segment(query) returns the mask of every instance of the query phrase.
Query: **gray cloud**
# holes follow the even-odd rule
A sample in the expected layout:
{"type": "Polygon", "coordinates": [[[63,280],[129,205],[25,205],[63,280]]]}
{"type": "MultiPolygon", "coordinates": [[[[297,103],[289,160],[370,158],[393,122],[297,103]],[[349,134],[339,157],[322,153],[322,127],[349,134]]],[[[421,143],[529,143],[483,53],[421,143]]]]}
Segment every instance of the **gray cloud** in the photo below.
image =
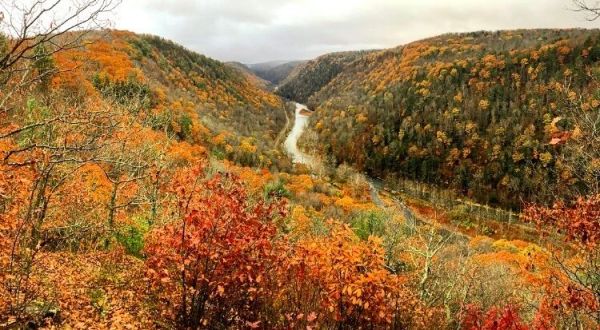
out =
{"type": "Polygon", "coordinates": [[[513,0],[491,1],[469,0],[237,0],[125,0],[115,15],[115,27],[136,32],[156,34],[173,40],[191,49],[223,61],[235,60],[247,63],[281,59],[307,59],[332,51],[392,47],[418,39],[448,32],[526,28],[541,28],[600,27],[600,22],[587,22],[582,15],[569,10],[571,0],[513,0]]]}

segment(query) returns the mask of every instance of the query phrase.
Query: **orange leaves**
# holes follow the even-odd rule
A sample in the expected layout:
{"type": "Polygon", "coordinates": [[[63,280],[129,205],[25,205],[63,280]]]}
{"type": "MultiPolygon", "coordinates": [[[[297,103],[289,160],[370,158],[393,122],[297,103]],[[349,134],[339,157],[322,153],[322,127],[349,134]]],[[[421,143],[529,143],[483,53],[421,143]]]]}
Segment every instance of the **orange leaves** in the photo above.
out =
{"type": "Polygon", "coordinates": [[[122,81],[126,80],[132,76],[138,76],[137,72],[134,68],[133,64],[129,57],[128,51],[130,46],[122,39],[114,39],[110,41],[100,39],[86,46],[88,50],[86,54],[88,58],[97,63],[100,69],[100,72],[107,74],[112,81],[122,81]]]}
{"type": "Polygon", "coordinates": [[[384,268],[383,249],[379,240],[371,239],[366,243],[361,242],[347,225],[331,222],[329,236],[301,240],[294,249],[291,258],[283,269],[282,280],[289,284],[283,288],[283,296],[286,297],[285,305],[291,314],[324,311],[325,315],[319,319],[319,324],[326,325],[342,324],[351,327],[360,327],[367,324],[382,326],[390,326],[393,320],[408,316],[399,311],[415,304],[414,297],[403,287],[401,278],[391,274],[384,268]]]}
{"type": "Polygon", "coordinates": [[[57,67],[62,71],[52,77],[51,85],[55,88],[63,88],[71,90],[82,90],[88,95],[94,95],[96,92],[91,82],[87,79],[84,71],[82,67],[84,53],[81,51],[73,49],[57,53],[53,56],[57,67]]]}
{"type": "Polygon", "coordinates": [[[189,165],[196,164],[204,159],[206,155],[206,149],[198,144],[191,144],[187,142],[175,142],[168,147],[167,154],[172,161],[176,164],[181,165],[189,165]]]}

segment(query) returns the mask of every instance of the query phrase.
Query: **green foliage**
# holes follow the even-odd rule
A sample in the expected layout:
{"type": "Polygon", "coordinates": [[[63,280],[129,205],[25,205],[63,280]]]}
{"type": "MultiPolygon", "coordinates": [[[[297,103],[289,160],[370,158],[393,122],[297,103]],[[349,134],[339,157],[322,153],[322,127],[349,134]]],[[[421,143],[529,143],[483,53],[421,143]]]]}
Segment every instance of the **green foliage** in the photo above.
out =
{"type": "MultiPolygon", "coordinates": [[[[322,154],[332,154],[338,164],[345,162],[372,175],[381,177],[394,176],[441,186],[466,195],[482,203],[518,209],[523,201],[547,203],[556,197],[553,192],[558,191],[565,197],[582,192],[566,166],[558,160],[567,157],[565,148],[549,143],[555,137],[567,139],[574,124],[565,120],[552,123],[557,118],[568,118],[571,105],[567,90],[574,93],[592,111],[598,112],[597,84],[589,74],[600,59],[600,33],[596,30],[534,30],[440,36],[393,49],[363,54],[343,67],[333,80],[324,85],[316,84],[315,90],[305,89],[308,94],[287,96],[300,100],[307,100],[318,107],[310,122],[318,133],[322,154]]],[[[327,57],[318,59],[289,82],[290,86],[304,85],[308,80],[324,76],[315,68],[328,65],[327,57]]]]}
{"type": "MultiPolygon", "coordinates": [[[[172,42],[159,37],[144,35],[128,37],[128,41],[139,55],[147,54],[146,58],[138,64],[142,72],[155,81],[160,83],[161,94],[167,99],[162,105],[168,109],[174,102],[185,108],[184,112],[199,111],[200,124],[213,135],[226,131],[232,133],[227,142],[230,147],[226,150],[224,145],[216,145],[210,146],[218,157],[225,157],[240,165],[249,166],[272,167],[282,163],[285,156],[273,143],[278,135],[285,126],[287,121],[281,100],[276,96],[262,89],[249,72],[243,72],[234,67],[189,50],[172,42]],[[256,151],[246,152],[240,148],[240,142],[247,138],[253,139],[256,151]]],[[[153,127],[161,128],[189,142],[198,142],[192,138],[188,129],[196,125],[194,117],[172,113],[171,122],[164,123],[165,116],[153,119],[153,127]]],[[[110,87],[107,94],[116,94],[110,87]]],[[[177,112],[172,107],[170,112],[177,112]]],[[[210,142],[210,138],[203,142],[210,142]]]]}
{"type": "Polygon", "coordinates": [[[227,80],[237,80],[242,79],[232,69],[215,60],[209,58],[203,55],[187,50],[184,47],[173,42],[156,36],[142,36],[138,42],[155,47],[160,51],[162,55],[174,61],[176,67],[184,72],[193,72],[200,73],[206,78],[213,80],[221,80],[224,82],[227,80]]]}
{"type": "Polygon", "coordinates": [[[51,81],[54,72],[56,68],[54,61],[48,50],[44,44],[39,44],[34,51],[34,67],[40,80],[40,86],[43,90],[47,90],[51,81]]]}
{"type": "Polygon", "coordinates": [[[105,317],[110,308],[106,294],[102,289],[93,288],[89,291],[89,295],[90,301],[92,305],[97,311],[101,316],[105,317]]]}
{"type": "Polygon", "coordinates": [[[350,224],[355,233],[359,238],[363,240],[368,240],[369,236],[373,236],[384,237],[386,230],[386,222],[390,219],[388,219],[387,215],[379,211],[366,211],[354,215],[350,221],[350,224]]]}
{"type": "Polygon", "coordinates": [[[92,80],[94,86],[104,97],[113,99],[118,103],[122,105],[130,105],[137,111],[150,108],[155,104],[153,93],[148,85],[140,83],[136,79],[132,78],[125,81],[111,81],[109,77],[101,74],[95,74],[92,80]]]}
{"type": "Polygon", "coordinates": [[[179,117],[179,121],[180,131],[178,135],[179,135],[180,139],[184,140],[191,137],[191,132],[193,124],[192,120],[189,115],[188,115],[184,113],[179,117]]]}
{"type": "Polygon", "coordinates": [[[141,258],[144,254],[142,252],[144,248],[144,235],[148,232],[149,228],[149,224],[145,217],[141,216],[136,216],[133,220],[133,224],[122,227],[116,234],[116,239],[123,247],[128,254],[141,258]]]}
{"type": "Polygon", "coordinates": [[[141,38],[132,38],[129,42],[134,48],[138,53],[137,59],[139,60],[143,57],[148,57],[151,55],[152,51],[150,44],[145,40],[141,38]]]}
{"type": "Polygon", "coordinates": [[[281,63],[274,62],[270,62],[251,65],[250,68],[255,74],[265,80],[270,82],[274,85],[277,85],[283,81],[291,74],[300,66],[306,63],[305,61],[293,61],[289,62],[281,63]]]}
{"type": "Polygon", "coordinates": [[[335,78],[348,64],[369,52],[363,51],[356,51],[354,52],[342,52],[325,55],[317,59],[302,65],[302,69],[294,77],[290,77],[286,83],[279,87],[277,93],[287,98],[306,104],[310,96],[317,92],[335,78]]]}
{"type": "Polygon", "coordinates": [[[453,208],[447,213],[448,218],[454,223],[463,227],[467,229],[473,228],[475,225],[472,220],[473,214],[468,210],[467,206],[463,205],[458,205],[453,208]]]}
{"type": "Polygon", "coordinates": [[[285,188],[285,183],[281,180],[278,180],[270,182],[264,187],[264,198],[268,200],[274,198],[289,198],[291,197],[291,193],[285,188]]]}
{"type": "Polygon", "coordinates": [[[8,51],[8,40],[6,36],[2,33],[0,33],[0,56],[4,56],[8,51]]]}

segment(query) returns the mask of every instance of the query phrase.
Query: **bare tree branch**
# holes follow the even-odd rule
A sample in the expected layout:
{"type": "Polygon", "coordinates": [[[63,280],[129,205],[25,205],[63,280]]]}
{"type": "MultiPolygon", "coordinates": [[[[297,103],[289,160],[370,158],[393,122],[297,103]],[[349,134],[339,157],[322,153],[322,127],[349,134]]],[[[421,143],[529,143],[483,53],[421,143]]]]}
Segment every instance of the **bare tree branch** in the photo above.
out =
{"type": "Polygon", "coordinates": [[[587,14],[586,20],[590,21],[594,21],[600,18],[600,2],[597,1],[591,4],[586,0],[572,0],[575,7],[572,10],[576,12],[581,12],[587,14]]]}

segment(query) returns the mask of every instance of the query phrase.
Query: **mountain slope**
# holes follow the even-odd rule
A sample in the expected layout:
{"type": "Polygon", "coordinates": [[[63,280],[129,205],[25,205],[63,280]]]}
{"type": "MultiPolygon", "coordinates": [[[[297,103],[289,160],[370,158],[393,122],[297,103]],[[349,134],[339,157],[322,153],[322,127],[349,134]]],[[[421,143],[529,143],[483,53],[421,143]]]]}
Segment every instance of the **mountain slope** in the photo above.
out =
{"type": "Polygon", "coordinates": [[[248,80],[249,80],[255,85],[263,89],[268,90],[271,86],[271,82],[260,77],[247,66],[245,64],[238,62],[227,62],[226,65],[244,74],[248,80]]]}
{"type": "Polygon", "coordinates": [[[566,195],[584,188],[564,159],[568,154],[564,144],[578,131],[569,117],[569,109],[580,105],[597,113],[600,96],[595,94],[595,75],[600,57],[600,33],[596,30],[532,30],[526,31],[484,32],[445,35],[382,51],[356,56],[344,65],[333,63],[326,56],[309,63],[315,70],[306,70],[280,89],[282,95],[303,102],[307,101],[316,107],[317,113],[311,118],[323,152],[333,154],[339,163],[348,162],[375,175],[408,178],[452,188],[483,202],[516,207],[523,201],[552,201],[557,190],[566,195]]]}
{"type": "Polygon", "coordinates": [[[248,65],[249,68],[258,76],[265,80],[270,81],[273,85],[277,86],[289,77],[295,69],[307,62],[308,61],[276,61],[274,62],[268,62],[248,65]]]}
{"type": "Polygon", "coordinates": [[[283,157],[272,142],[286,123],[283,103],[280,98],[268,92],[262,82],[253,75],[191,51],[170,41],[155,36],[139,35],[123,31],[111,31],[106,34],[93,33],[90,38],[99,38],[84,48],[59,54],[56,60],[61,67],[70,66],[74,69],[54,77],[53,83],[58,87],[67,87],[114,98],[138,98],[145,101],[151,109],[148,120],[153,127],[177,135],[180,139],[209,145],[215,154],[246,164],[257,164],[268,165],[283,157]],[[84,58],[91,61],[83,62],[84,58]]]}
{"type": "Polygon", "coordinates": [[[299,67],[297,71],[290,75],[278,89],[278,94],[287,98],[295,100],[302,103],[307,103],[309,97],[324,87],[339,74],[344,71],[347,66],[355,60],[363,56],[369,52],[365,51],[357,51],[355,52],[343,52],[324,55],[299,67]]]}

